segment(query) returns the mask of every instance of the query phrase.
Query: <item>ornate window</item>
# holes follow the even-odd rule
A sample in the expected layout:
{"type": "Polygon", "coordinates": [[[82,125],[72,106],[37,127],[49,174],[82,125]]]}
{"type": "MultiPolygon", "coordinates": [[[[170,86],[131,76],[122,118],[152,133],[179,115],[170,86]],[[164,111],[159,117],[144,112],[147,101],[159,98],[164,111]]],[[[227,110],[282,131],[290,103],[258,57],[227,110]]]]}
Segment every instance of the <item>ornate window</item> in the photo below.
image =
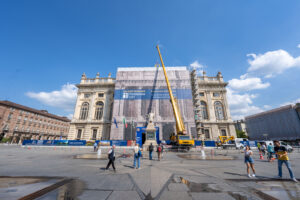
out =
{"type": "Polygon", "coordinates": [[[216,117],[218,120],[223,120],[225,119],[223,106],[221,102],[220,101],[216,101],[214,104],[216,117]]]}
{"type": "Polygon", "coordinates": [[[207,105],[206,102],[202,101],[200,103],[200,110],[202,119],[208,119],[207,105]]]}
{"type": "Polygon", "coordinates": [[[205,140],[206,139],[210,139],[210,134],[208,129],[204,129],[205,140]]]}
{"type": "Polygon", "coordinates": [[[77,139],[81,139],[82,129],[78,129],[77,134],[77,139]]]}
{"type": "Polygon", "coordinates": [[[216,92],[214,92],[213,95],[213,97],[220,97],[220,93],[216,92]]]}
{"type": "Polygon", "coordinates": [[[87,119],[89,110],[89,103],[85,102],[84,102],[81,107],[80,115],[80,119],[83,120],[87,119]]]}
{"type": "Polygon", "coordinates": [[[84,98],[89,98],[90,96],[90,94],[89,93],[85,93],[84,96],[84,98]]]}
{"type": "Polygon", "coordinates": [[[96,120],[101,120],[103,116],[103,111],[104,103],[102,101],[98,101],[96,104],[95,117],[96,120]]]}
{"type": "Polygon", "coordinates": [[[97,136],[97,129],[93,129],[93,133],[92,138],[94,140],[96,140],[97,136]]]}
{"type": "Polygon", "coordinates": [[[221,129],[221,135],[223,136],[227,136],[226,131],[227,130],[221,129]]]}

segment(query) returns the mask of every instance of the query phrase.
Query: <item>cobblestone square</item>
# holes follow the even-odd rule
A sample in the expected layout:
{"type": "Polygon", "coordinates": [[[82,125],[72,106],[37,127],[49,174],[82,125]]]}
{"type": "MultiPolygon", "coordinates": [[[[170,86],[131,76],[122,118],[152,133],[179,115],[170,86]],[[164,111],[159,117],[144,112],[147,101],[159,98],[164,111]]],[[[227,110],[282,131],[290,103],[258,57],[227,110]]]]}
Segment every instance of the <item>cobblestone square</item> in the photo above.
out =
{"type": "MultiPolygon", "coordinates": [[[[206,156],[230,156],[235,159],[213,160],[200,159],[201,152],[180,153],[176,152],[165,152],[162,161],[156,160],[158,155],[154,154],[154,160],[150,161],[147,152],[144,152],[141,162],[141,169],[132,169],[133,160],[132,156],[123,157],[124,149],[117,149],[116,172],[111,169],[107,171],[103,170],[108,162],[105,158],[107,149],[103,149],[102,159],[75,159],[76,155],[95,154],[91,148],[64,148],[42,147],[26,147],[7,145],[1,145],[0,186],[0,199],[6,200],[17,199],[35,194],[37,199],[62,199],[66,198],[77,199],[193,199],[300,199],[300,184],[290,181],[287,169],[283,167],[283,180],[273,179],[277,174],[277,161],[270,163],[265,160],[260,160],[258,152],[254,151],[255,166],[257,173],[257,178],[247,178],[246,169],[241,151],[237,150],[215,150],[213,155],[210,149],[205,150],[206,156]],[[195,155],[195,159],[184,159],[187,154],[195,155]]],[[[299,152],[297,148],[289,155],[295,175],[299,180],[300,174],[299,152]]],[[[133,150],[125,150],[126,155],[131,155],[133,150]]]]}

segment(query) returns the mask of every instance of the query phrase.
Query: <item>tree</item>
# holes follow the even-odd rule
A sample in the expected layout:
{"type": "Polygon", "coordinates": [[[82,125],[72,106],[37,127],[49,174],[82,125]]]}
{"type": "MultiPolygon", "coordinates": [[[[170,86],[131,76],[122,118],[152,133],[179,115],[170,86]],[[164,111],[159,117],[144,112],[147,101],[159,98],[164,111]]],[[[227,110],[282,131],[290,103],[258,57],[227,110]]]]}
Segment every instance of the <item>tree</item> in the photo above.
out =
{"type": "Polygon", "coordinates": [[[240,130],[236,130],[237,136],[237,138],[248,138],[248,137],[245,132],[240,130]]]}

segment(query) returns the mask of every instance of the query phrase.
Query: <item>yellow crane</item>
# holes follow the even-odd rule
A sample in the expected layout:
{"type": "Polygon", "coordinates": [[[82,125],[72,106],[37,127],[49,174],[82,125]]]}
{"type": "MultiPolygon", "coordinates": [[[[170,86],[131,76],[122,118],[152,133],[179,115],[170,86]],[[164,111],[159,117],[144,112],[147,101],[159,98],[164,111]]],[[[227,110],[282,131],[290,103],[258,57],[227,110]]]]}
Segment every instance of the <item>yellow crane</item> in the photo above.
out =
{"type": "Polygon", "coordinates": [[[158,52],[163,70],[167,86],[172,106],[176,124],[176,128],[177,136],[173,135],[171,138],[176,145],[181,146],[194,146],[194,140],[188,135],[187,134],[183,121],[179,108],[178,103],[176,98],[174,98],[170,84],[170,82],[169,82],[166,70],[160,51],[158,44],[156,47],[158,52]]]}

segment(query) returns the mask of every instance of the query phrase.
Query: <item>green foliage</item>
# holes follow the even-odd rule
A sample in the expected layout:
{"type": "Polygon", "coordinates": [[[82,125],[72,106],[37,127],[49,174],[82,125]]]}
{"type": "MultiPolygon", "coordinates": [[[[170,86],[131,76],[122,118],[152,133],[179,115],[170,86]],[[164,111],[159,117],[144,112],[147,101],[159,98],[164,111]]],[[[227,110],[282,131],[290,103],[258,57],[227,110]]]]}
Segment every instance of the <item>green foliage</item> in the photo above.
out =
{"type": "Polygon", "coordinates": [[[2,143],[11,142],[11,139],[9,138],[2,138],[2,140],[0,142],[2,143]]]}
{"type": "Polygon", "coordinates": [[[238,130],[236,130],[237,136],[237,138],[248,138],[248,137],[245,132],[238,130]]]}

